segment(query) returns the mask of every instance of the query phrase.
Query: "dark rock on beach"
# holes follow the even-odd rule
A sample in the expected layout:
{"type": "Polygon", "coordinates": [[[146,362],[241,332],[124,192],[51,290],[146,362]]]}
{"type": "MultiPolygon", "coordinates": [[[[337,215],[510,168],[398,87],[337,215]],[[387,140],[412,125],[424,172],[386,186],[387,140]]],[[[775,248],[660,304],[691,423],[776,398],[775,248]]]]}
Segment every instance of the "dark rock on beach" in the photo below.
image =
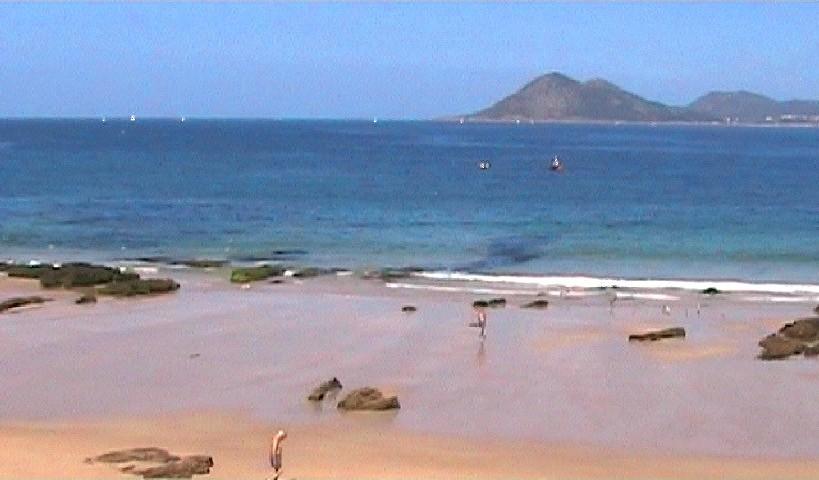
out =
{"type": "Polygon", "coordinates": [[[814,309],[813,311],[818,314],[819,314],[819,305],[817,305],[814,309]]]}
{"type": "Polygon", "coordinates": [[[194,455],[183,457],[178,460],[168,462],[160,465],[152,466],[129,465],[119,469],[124,473],[128,473],[140,476],[146,479],[161,478],[191,478],[195,475],[202,475],[210,473],[210,470],[214,465],[212,457],[204,455],[194,455]]]}
{"type": "Polygon", "coordinates": [[[314,389],[308,396],[308,400],[313,401],[319,401],[323,400],[328,393],[336,391],[341,390],[343,387],[340,381],[334,376],[332,379],[322,383],[314,389]]]}
{"type": "Polygon", "coordinates": [[[364,410],[377,411],[395,409],[400,409],[400,404],[397,397],[384,397],[381,391],[374,388],[366,387],[351,392],[341,401],[337,405],[337,409],[348,410],[364,410]]]}
{"type": "Polygon", "coordinates": [[[182,457],[171,454],[166,450],[153,447],[113,451],[96,457],[85,459],[86,463],[125,464],[117,467],[121,472],[141,476],[145,478],[190,478],[194,475],[201,475],[209,473],[214,464],[211,456],[203,455],[194,455],[182,457]]]}
{"type": "Polygon", "coordinates": [[[758,358],[764,360],[771,360],[784,359],[794,355],[802,354],[805,350],[805,346],[803,342],[785,337],[777,334],[771,334],[759,341],[758,345],[763,349],[758,358]]]}
{"type": "Polygon", "coordinates": [[[757,358],[764,360],[784,359],[794,355],[816,356],[819,352],[819,317],[811,317],[796,320],[781,327],[778,332],[769,335],[760,340],[758,344],[762,349],[757,358]]]}
{"type": "Polygon", "coordinates": [[[684,328],[678,327],[671,328],[654,331],[641,334],[635,334],[629,335],[628,340],[631,341],[656,341],[661,339],[676,338],[684,338],[686,335],[684,328]]]}
{"type": "Polygon", "coordinates": [[[404,305],[406,306],[402,306],[401,311],[407,313],[411,313],[417,311],[417,309],[415,306],[409,305],[404,305]]]}
{"type": "Polygon", "coordinates": [[[714,295],[722,293],[721,291],[716,288],[712,287],[709,287],[701,291],[702,294],[710,295],[714,295]]]}
{"type": "Polygon", "coordinates": [[[179,289],[180,285],[172,279],[138,279],[122,281],[115,281],[97,290],[100,295],[106,295],[124,297],[170,293],[179,289]]]}
{"type": "Polygon", "coordinates": [[[491,308],[505,307],[507,302],[505,298],[494,298],[487,301],[488,306],[491,308]]]}
{"type": "Polygon", "coordinates": [[[549,303],[549,301],[545,300],[535,300],[533,301],[525,304],[521,306],[521,308],[540,309],[544,309],[548,307],[549,303]]]}
{"type": "Polygon", "coordinates": [[[34,304],[41,304],[47,301],[50,301],[50,299],[38,296],[28,296],[24,297],[14,297],[4,301],[0,303],[0,313],[16,308],[34,304]]]}
{"type": "Polygon", "coordinates": [[[140,461],[145,462],[163,463],[180,460],[180,457],[171,454],[166,450],[154,447],[146,447],[144,448],[136,448],[109,452],[95,457],[87,458],[85,463],[120,463],[140,461]]]}
{"type": "Polygon", "coordinates": [[[505,307],[507,302],[505,298],[494,298],[487,300],[477,300],[473,302],[473,307],[478,308],[496,308],[505,307]]]}
{"type": "Polygon", "coordinates": [[[262,266],[234,268],[231,274],[230,281],[234,283],[246,283],[264,280],[276,276],[282,276],[286,269],[280,265],[260,265],[262,266]]]}
{"type": "Polygon", "coordinates": [[[81,296],[75,300],[75,304],[92,304],[97,302],[97,298],[95,294],[91,293],[86,293],[81,296]]]}

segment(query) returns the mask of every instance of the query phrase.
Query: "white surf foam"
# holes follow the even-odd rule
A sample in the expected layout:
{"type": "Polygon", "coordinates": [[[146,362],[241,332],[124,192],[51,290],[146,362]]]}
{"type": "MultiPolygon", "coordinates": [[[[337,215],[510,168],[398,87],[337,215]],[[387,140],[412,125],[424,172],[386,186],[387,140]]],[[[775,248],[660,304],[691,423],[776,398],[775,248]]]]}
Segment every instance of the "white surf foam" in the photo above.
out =
{"type": "Polygon", "coordinates": [[[672,280],[634,279],[579,276],[537,276],[515,275],[496,275],[455,272],[415,272],[414,276],[433,280],[448,281],[477,282],[498,283],[536,287],[554,287],[588,289],[596,289],[614,287],[641,290],[686,290],[699,292],[708,288],[715,288],[722,292],[785,294],[819,294],[819,284],[760,283],[724,280],[672,280]]]}

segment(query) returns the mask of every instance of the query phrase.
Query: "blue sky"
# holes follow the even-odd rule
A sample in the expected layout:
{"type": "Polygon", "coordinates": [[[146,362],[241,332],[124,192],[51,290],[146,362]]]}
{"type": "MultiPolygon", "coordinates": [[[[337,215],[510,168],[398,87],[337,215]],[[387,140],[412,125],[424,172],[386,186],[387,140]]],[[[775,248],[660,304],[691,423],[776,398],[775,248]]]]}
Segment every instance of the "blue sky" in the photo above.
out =
{"type": "Polygon", "coordinates": [[[136,4],[106,3],[102,4],[0,4],[0,116],[170,115],[260,117],[389,118],[425,118],[472,111],[486,106],[541,73],[558,70],[581,80],[600,76],[648,98],[674,104],[687,103],[708,90],[748,89],[779,98],[819,98],[819,3],[768,4],[700,3],[666,4],[585,3],[551,4],[362,3],[346,4],[136,4]]]}

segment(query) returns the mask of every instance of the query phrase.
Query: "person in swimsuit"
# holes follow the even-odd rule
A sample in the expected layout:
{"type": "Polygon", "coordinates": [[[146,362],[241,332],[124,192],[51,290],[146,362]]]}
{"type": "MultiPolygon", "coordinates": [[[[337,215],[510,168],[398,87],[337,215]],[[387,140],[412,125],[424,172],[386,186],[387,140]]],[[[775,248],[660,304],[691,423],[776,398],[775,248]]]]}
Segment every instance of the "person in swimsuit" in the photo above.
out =
{"type": "Polygon", "coordinates": [[[282,466],[282,441],[287,438],[286,432],[282,430],[279,430],[276,435],[272,437],[270,447],[270,464],[274,471],[274,476],[269,480],[278,480],[282,466]]]}

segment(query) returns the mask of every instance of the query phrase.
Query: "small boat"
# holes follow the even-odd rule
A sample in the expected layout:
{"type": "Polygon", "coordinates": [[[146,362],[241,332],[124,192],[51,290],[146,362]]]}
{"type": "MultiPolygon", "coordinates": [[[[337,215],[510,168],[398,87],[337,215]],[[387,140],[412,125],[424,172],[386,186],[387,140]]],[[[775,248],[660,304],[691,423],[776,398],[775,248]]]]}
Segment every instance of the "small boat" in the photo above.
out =
{"type": "Polygon", "coordinates": [[[103,122],[101,123],[106,123],[106,118],[104,115],[101,120],[103,122]]]}
{"type": "Polygon", "coordinates": [[[558,156],[554,156],[550,164],[550,169],[553,171],[559,171],[563,170],[563,165],[558,156]]]}
{"type": "Polygon", "coordinates": [[[131,114],[133,115],[130,115],[130,121],[135,123],[136,119],[135,115],[131,114]]]}
{"type": "Polygon", "coordinates": [[[483,170],[487,170],[492,167],[491,166],[490,162],[486,161],[483,161],[479,163],[479,169],[483,170]]]}

